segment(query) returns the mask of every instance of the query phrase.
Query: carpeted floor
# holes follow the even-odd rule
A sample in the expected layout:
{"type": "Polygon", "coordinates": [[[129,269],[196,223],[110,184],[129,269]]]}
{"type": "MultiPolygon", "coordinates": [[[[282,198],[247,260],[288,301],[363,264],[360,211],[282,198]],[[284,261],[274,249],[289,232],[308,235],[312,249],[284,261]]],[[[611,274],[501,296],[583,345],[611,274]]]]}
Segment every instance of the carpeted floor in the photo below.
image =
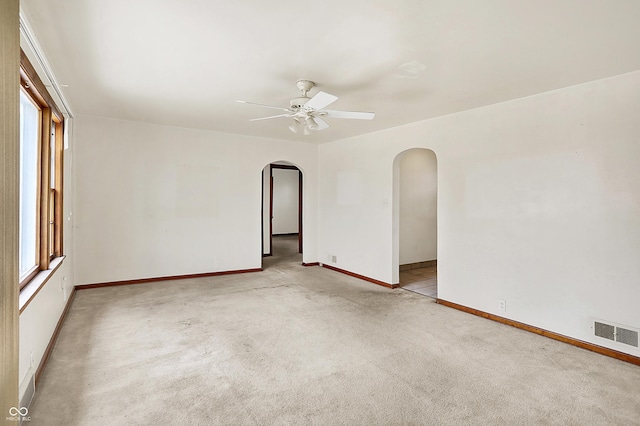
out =
{"type": "Polygon", "coordinates": [[[415,425],[534,425],[640,425],[640,368],[584,350],[438,305],[433,299],[403,290],[391,290],[319,267],[303,267],[290,239],[276,239],[280,250],[264,260],[265,272],[78,291],[30,408],[31,425],[415,425]]]}

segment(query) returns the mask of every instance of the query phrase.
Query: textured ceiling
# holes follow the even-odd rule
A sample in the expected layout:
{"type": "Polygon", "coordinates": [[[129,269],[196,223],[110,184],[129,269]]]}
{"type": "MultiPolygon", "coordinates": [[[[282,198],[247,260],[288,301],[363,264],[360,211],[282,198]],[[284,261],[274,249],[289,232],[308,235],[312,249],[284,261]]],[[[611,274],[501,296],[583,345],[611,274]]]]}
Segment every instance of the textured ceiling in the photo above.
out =
{"type": "Polygon", "coordinates": [[[316,143],[331,141],[640,69],[640,2],[636,0],[394,0],[327,0],[315,2],[280,0],[227,1],[223,0],[23,0],[22,7],[61,85],[74,113],[316,143]],[[340,97],[330,109],[376,111],[374,121],[327,119],[331,127],[310,136],[290,133],[286,117],[249,123],[248,119],[273,115],[274,110],[234,102],[239,99],[286,107],[289,99],[300,95],[295,83],[301,77],[318,83],[310,96],[321,90],[340,97]]]}

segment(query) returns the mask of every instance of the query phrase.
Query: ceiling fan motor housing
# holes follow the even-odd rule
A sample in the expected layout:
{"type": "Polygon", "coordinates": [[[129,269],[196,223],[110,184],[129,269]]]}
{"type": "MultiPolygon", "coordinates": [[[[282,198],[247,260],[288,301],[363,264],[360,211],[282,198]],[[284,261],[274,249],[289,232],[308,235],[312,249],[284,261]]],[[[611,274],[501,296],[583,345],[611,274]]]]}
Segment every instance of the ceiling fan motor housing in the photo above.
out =
{"type": "Polygon", "coordinates": [[[297,85],[298,89],[302,91],[302,96],[297,98],[291,99],[290,102],[290,108],[294,110],[298,110],[308,102],[310,98],[306,95],[315,85],[315,83],[309,80],[302,79],[297,81],[297,85]]]}
{"type": "Polygon", "coordinates": [[[291,99],[290,102],[290,108],[294,110],[297,110],[301,108],[308,102],[310,98],[305,96],[304,97],[300,97],[291,99]]]}

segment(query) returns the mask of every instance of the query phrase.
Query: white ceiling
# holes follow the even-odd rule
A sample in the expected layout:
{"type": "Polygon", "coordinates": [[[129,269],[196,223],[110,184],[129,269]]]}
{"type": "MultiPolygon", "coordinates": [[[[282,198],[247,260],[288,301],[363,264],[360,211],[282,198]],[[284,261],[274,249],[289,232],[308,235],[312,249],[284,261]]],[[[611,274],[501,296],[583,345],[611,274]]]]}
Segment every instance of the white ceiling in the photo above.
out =
{"type": "Polygon", "coordinates": [[[331,141],[640,69],[640,0],[325,0],[316,2],[284,0],[22,0],[22,8],[48,58],[59,83],[75,114],[84,114],[315,143],[331,141]],[[249,123],[250,118],[274,115],[274,110],[234,102],[239,99],[286,107],[289,99],[300,95],[295,83],[300,78],[316,81],[317,89],[339,96],[330,109],[375,111],[374,121],[327,119],[331,127],[310,137],[289,132],[287,117],[249,123]]]}

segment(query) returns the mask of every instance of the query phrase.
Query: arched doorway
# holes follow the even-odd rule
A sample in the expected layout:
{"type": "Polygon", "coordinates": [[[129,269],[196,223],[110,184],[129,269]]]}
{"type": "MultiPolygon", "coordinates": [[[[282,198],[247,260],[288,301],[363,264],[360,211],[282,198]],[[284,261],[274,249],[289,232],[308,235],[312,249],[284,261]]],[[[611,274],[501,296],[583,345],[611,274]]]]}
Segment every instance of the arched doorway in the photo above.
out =
{"type": "Polygon", "coordinates": [[[263,267],[282,261],[301,261],[303,234],[303,173],[296,165],[285,161],[278,161],[265,166],[262,172],[262,243],[263,267]],[[265,263],[264,257],[276,257],[265,263]]]}
{"type": "Polygon", "coordinates": [[[437,298],[437,250],[438,246],[437,231],[437,158],[432,150],[421,148],[413,148],[398,154],[394,161],[394,262],[395,274],[401,288],[428,296],[437,298]]]}

